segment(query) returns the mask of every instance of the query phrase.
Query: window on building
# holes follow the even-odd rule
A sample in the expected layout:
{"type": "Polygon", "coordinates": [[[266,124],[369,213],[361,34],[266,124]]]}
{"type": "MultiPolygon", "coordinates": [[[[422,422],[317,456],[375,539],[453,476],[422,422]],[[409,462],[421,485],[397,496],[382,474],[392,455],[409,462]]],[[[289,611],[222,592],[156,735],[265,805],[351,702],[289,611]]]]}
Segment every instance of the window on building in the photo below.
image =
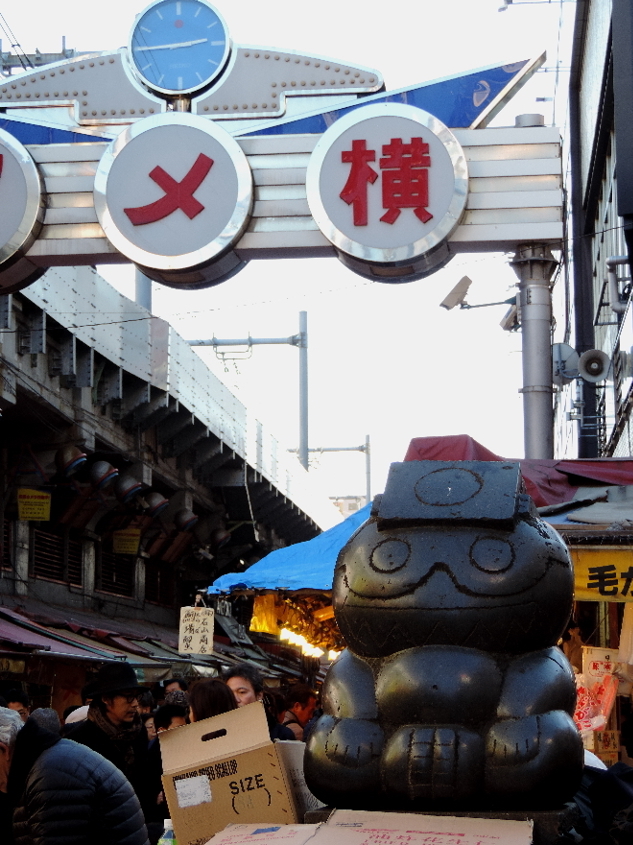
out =
{"type": "Polygon", "coordinates": [[[73,535],[69,530],[62,528],[47,527],[46,530],[34,526],[31,530],[30,549],[30,573],[32,577],[77,586],[82,586],[82,544],[81,539],[73,535]]]}
{"type": "Polygon", "coordinates": [[[119,596],[134,597],[136,560],[135,556],[115,554],[104,550],[98,545],[97,560],[97,590],[119,596]]]}
{"type": "Polygon", "coordinates": [[[149,602],[169,607],[173,607],[175,602],[175,575],[174,564],[153,558],[146,561],[145,568],[145,599],[149,602]]]}

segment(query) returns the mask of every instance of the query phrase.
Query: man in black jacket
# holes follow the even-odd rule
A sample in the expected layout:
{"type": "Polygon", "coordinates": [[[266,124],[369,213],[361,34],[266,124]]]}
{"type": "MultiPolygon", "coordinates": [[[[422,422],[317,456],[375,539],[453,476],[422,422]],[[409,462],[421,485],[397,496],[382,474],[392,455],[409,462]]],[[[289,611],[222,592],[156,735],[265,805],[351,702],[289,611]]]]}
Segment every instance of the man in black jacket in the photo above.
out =
{"type": "Polygon", "coordinates": [[[3,843],[15,841],[15,845],[146,845],[148,840],[140,805],[129,783],[117,768],[94,752],[49,732],[32,719],[23,724],[16,712],[0,707],[0,791],[4,799],[0,804],[2,816],[3,843]],[[10,829],[10,814],[13,809],[13,840],[10,829]]]}
{"type": "Polygon", "coordinates": [[[148,736],[140,718],[138,702],[144,688],[139,685],[133,668],[127,663],[103,664],[92,685],[92,695],[87,718],[68,731],[67,737],[92,749],[114,764],[128,779],[135,791],[144,814],[151,841],[156,841],[162,832],[162,815],[154,785],[148,754],[148,736]]]}

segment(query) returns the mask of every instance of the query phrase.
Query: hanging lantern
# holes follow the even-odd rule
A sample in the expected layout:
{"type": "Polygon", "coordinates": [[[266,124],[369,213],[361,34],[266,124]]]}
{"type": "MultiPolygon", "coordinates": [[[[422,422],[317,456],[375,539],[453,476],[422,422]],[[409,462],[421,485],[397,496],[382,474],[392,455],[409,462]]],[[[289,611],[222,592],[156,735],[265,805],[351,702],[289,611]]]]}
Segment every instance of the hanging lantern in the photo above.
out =
{"type": "Polygon", "coordinates": [[[142,483],[135,478],[129,475],[123,475],[117,479],[115,487],[115,494],[117,499],[123,504],[128,504],[142,491],[142,483]]]}
{"type": "Polygon", "coordinates": [[[144,497],[147,504],[146,515],[155,518],[167,508],[169,504],[168,500],[157,491],[153,491],[144,497]]]}
{"type": "Polygon", "coordinates": [[[198,521],[198,517],[189,508],[184,508],[178,511],[177,511],[174,517],[174,522],[179,531],[189,531],[198,521]]]}
{"type": "Polygon", "coordinates": [[[75,474],[80,467],[87,461],[87,455],[74,445],[68,445],[56,451],[55,460],[57,467],[64,477],[68,478],[75,474]]]}
{"type": "Polygon", "coordinates": [[[90,469],[90,481],[93,487],[97,490],[104,490],[108,487],[118,478],[119,474],[118,469],[106,461],[96,461],[90,469]]]}

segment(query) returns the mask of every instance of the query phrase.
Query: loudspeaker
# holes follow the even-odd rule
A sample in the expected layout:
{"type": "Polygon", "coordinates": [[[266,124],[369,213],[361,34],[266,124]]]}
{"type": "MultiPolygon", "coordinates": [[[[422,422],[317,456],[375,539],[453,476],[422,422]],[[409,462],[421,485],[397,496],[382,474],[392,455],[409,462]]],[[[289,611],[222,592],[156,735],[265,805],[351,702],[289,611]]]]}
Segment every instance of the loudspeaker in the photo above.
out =
{"type": "Polygon", "coordinates": [[[591,349],[582,354],[578,362],[578,371],[580,376],[586,381],[592,383],[596,383],[604,380],[607,376],[610,365],[610,359],[608,355],[601,350],[591,349]]]}

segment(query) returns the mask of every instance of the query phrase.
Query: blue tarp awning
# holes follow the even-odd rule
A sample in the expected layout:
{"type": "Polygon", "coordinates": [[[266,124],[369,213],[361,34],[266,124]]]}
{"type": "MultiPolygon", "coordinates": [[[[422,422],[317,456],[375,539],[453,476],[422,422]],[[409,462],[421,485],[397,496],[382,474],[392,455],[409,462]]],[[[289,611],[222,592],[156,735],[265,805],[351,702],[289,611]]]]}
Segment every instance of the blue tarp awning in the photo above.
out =
{"type": "Polygon", "coordinates": [[[207,591],[214,594],[244,589],[253,590],[331,590],[334,570],[338,553],[359,526],[369,518],[371,502],[343,521],[311,540],[273,551],[252,566],[245,573],[229,573],[218,578],[207,591]]]}

